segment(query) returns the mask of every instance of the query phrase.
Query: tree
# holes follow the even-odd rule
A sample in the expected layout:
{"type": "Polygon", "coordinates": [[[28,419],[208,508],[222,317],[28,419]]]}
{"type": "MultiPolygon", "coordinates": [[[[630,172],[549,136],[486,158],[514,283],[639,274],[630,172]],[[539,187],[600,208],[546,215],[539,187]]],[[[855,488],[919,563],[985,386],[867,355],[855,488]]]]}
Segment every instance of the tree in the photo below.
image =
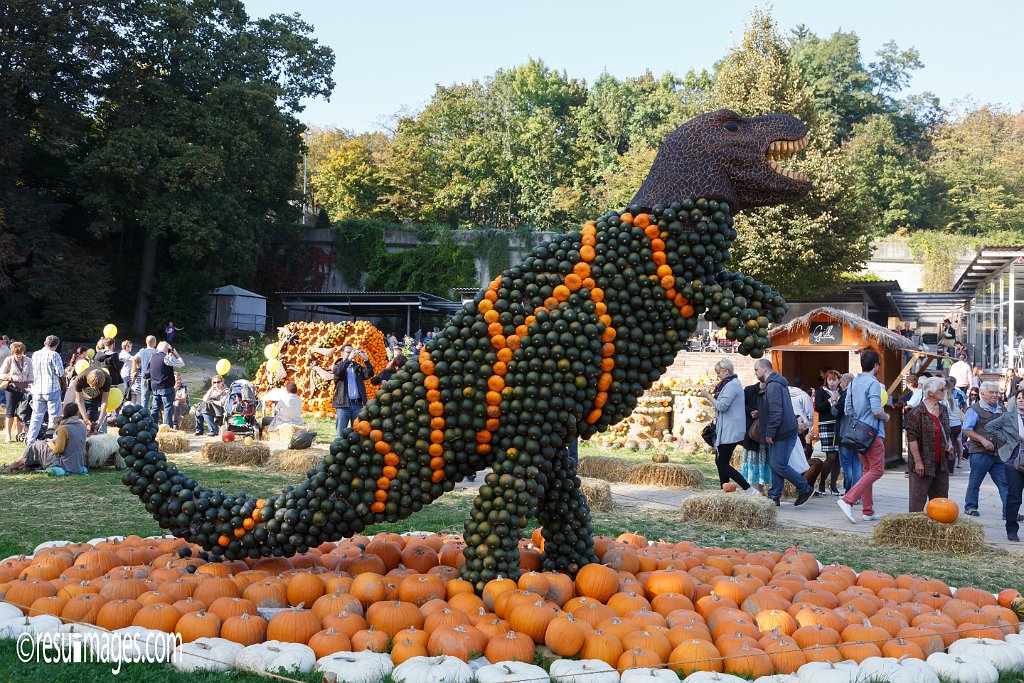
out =
{"type": "Polygon", "coordinates": [[[790,48],[781,37],[770,14],[755,9],[741,41],[719,65],[711,97],[713,106],[729,108],[747,117],[770,113],[789,113],[800,118],[812,128],[802,160],[786,162],[791,166],[807,172],[815,185],[806,198],[794,204],[745,211],[737,216],[736,225],[739,234],[733,252],[733,267],[767,282],[785,294],[806,296],[839,287],[844,273],[859,270],[869,254],[868,226],[861,219],[847,164],[829,132],[830,119],[819,116],[812,93],[793,60],[790,48]]]}
{"type": "Polygon", "coordinates": [[[891,119],[883,116],[874,116],[864,123],[854,124],[852,138],[846,150],[854,182],[854,192],[866,215],[871,217],[870,222],[873,234],[881,235],[924,227],[923,220],[930,202],[931,183],[922,163],[917,160],[899,137],[891,119]]]}
{"type": "Polygon", "coordinates": [[[380,216],[383,212],[379,199],[384,192],[384,185],[371,150],[376,142],[385,136],[378,133],[343,138],[334,142],[324,152],[323,158],[318,159],[310,175],[311,190],[317,205],[326,208],[331,219],[336,220],[347,218],[368,218],[380,216]]]}
{"type": "Polygon", "coordinates": [[[99,100],[90,149],[77,169],[76,178],[82,188],[82,202],[93,214],[92,232],[108,242],[116,235],[140,253],[133,330],[144,331],[151,297],[185,306],[218,280],[249,275],[277,227],[293,221],[302,127],[295,117],[303,97],[330,95],[333,54],[310,38],[311,27],[294,16],[277,15],[250,21],[240,0],[160,1],[139,2],[121,27],[124,45],[117,55],[99,100]]]}

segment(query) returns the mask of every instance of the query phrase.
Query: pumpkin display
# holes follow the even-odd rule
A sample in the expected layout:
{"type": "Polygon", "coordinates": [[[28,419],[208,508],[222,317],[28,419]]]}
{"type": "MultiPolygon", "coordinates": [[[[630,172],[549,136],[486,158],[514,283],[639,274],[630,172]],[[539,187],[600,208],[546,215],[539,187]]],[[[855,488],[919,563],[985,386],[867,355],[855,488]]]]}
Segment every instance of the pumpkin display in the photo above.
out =
{"type": "Polygon", "coordinates": [[[929,500],[926,506],[925,511],[928,517],[933,520],[938,522],[947,524],[955,522],[959,515],[960,510],[958,504],[954,501],[948,498],[934,498],[929,500]]]}

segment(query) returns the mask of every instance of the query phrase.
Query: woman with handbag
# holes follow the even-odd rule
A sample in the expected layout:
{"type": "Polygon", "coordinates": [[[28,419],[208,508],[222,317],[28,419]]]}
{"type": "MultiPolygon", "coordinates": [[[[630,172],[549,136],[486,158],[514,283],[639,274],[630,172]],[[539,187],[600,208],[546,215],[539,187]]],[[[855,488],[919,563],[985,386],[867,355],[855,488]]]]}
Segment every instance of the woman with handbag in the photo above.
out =
{"type": "Polygon", "coordinates": [[[920,380],[918,389],[922,396],[921,402],[907,413],[905,423],[909,455],[909,512],[920,512],[924,510],[926,502],[931,499],[948,497],[949,487],[949,456],[954,450],[950,431],[949,414],[946,402],[946,383],[943,378],[931,377],[920,380]]]}
{"type": "Polygon", "coordinates": [[[714,444],[716,451],[716,464],[721,485],[734,480],[745,492],[758,493],[746,479],[731,465],[730,461],[735,449],[743,440],[746,428],[744,393],[731,361],[723,358],[716,363],[715,372],[719,380],[712,394],[704,390],[700,395],[708,401],[716,411],[714,444]]]}
{"type": "Polygon", "coordinates": [[[746,430],[742,441],[743,451],[740,470],[743,476],[751,485],[754,489],[762,495],[766,495],[767,489],[770,485],[772,474],[766,445],[760,442],[758,429],[757,410],[760,388],[760,384],[756,382],[744,388],[743,392],[744,398],[745,422],[746,430]]]}
{"type": "Polygon", "coordinates": [[[33,380],[33,370],[31,361],[25,356],[26,348],[25,344],[19,341],[14,341],[10,346],[11,355],[7,356],[0,367],[0,386],[6,393],[6,443],[10,443],[25,431],[26,427],[17,417],[19,408],[22,402],[26,400],[27,391],[33,380]]]}

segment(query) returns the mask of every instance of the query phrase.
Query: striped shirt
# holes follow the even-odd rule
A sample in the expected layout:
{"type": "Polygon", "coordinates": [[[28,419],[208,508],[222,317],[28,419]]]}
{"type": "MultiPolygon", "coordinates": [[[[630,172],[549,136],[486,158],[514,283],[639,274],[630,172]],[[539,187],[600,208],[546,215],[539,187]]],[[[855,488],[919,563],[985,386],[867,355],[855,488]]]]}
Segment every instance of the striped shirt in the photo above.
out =
{"type": "Polygon", "coordinates": [[[45,347],[32,354],[33,380],[32,395],[39,397],[46,396],[62,391],[59,378],[64,375],[64,368],[59,354],[45,347]]]}

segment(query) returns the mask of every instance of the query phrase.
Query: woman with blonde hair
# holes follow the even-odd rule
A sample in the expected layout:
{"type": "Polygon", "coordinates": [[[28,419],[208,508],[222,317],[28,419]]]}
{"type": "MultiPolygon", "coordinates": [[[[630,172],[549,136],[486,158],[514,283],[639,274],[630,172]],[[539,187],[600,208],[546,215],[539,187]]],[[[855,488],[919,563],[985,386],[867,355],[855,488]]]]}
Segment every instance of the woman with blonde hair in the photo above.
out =
{"type": "Polygon", "coordinates": [[[921,380],[918,387],[922,395],[921,403],[910,410],[905,419],[909,456],[909,512],[923,512],[927,500],[948,497],[949,487],[949,455],[955,451],[950,433],[945,378],[929,377],[921,380]]]}
{"type": "Polygon", "coordinates": [[[731,465],[730,461],[736,447],[743,441],[746,430],[745,403],[743,388],[734,370],[733,363],[724,357],[715,364],[715,372],[719,380],[712,394],[704,390],[701,394],[715,409],[716,419],[715,447],[716,453],[715,463],[718,471],[721,486],[732,480],[745,491],[757,493],[746,479],[731,465]]]}

